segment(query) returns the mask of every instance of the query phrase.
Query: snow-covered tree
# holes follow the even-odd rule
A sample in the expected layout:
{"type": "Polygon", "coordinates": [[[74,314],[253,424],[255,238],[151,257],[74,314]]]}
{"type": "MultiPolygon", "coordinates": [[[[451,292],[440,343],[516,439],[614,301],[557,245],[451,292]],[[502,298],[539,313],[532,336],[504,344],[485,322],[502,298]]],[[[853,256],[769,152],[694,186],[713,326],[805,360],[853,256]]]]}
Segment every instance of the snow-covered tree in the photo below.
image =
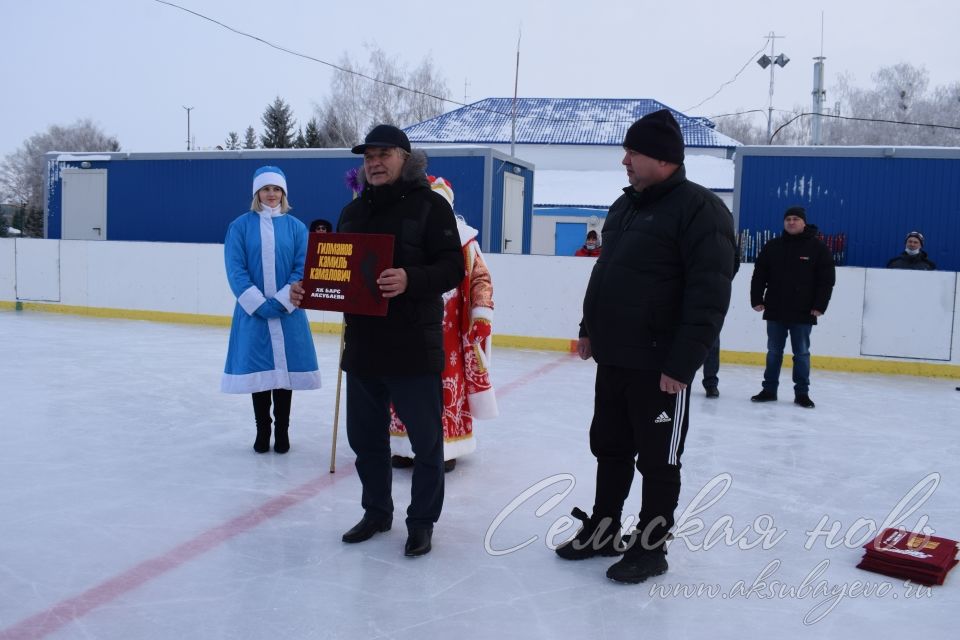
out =
{"type": "Polygon", "coordinates": [[[237,150],[241,149],[241,144],[238,133],[234,131],[230,131],[226,139],[224,147],[227,150],[237,150]]]}
{"type": "Polygon", "coordinates": [[[293,147],[295,122],[292,109],[287,103],[278,96],[273,103],[267,106],[261,118],[264,128],[264,132],[260,138],[263,148],[289,148],[293,147]]]}

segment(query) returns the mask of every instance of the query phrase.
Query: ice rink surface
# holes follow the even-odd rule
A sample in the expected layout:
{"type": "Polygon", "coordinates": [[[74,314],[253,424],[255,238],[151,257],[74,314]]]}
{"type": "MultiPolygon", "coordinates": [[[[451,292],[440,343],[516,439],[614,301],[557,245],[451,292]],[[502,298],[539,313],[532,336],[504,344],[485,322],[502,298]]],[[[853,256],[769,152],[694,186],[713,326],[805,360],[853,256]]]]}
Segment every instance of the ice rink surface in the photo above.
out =
{"type": "MultiPolygon", "coordinates": [[[[566,563],[551,551],[573,531],[560,534],[574,505],[591,510],[595,464],[587,446],[595,365],[562,353],[495,349],[493,367],[502,417],[477,424],[478,449],[446,476],[446,503],[429,556],[412,559],[403,557],[410,471],[394,471],[394,530],[357,545],[343,544],[339,536],[360,518],[360,487],[341,423],[336,474],[328,473],[336,381],[337,336],[316,335],[324,389],[293,394],[290,454],[254,454],[253,412],[249,397],[218,392],[228,333],[224,328],[1,311],[0,336],[0,640],[14,639],[453,638],[787,638],[955,638],[960,610],[960,571],[931,590],[856,569],[862,545],[884,522],[916,530],[925,523],[941,536],[960,538],[960,395],[953,380],[812,371],[813,411],[794,406],[788,382],[778,403],[751,405],[763,372],[757,367],[721,366],[719,400],[708,400],[695,380],[678,518],[681,533],[669,550],[669,572],[635,587],[607,581],[608,557],[566,563]]],[[[639,510],[639,489],[633,488],[625,514],[639,510]]]]}

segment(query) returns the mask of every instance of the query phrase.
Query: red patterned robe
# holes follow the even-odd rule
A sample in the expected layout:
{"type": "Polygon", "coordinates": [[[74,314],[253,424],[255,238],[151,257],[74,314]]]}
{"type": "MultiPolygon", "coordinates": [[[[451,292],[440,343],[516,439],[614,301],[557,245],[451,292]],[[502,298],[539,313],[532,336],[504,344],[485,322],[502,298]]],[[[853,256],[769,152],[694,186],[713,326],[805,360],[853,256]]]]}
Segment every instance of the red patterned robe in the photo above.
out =
{"type": "MultiPolygon", "coordinates": [[[[491,351],[491,325],[493,314],[492,284],[489,271],[476,241],[477,231],[458,218],[458,225],[462,243],[466,274],[460,285],[444,294],[443,334],[446,363],[442,373],[443,407],[444,460],[451,460],[472,452],[477,447],[473,434],[473,418],[495,418],[499,413],[488,370],[491,351]]],[[[409,457],[413,455],[405,427],[391,408],[390,432],[392,454],[409,457]]]]}

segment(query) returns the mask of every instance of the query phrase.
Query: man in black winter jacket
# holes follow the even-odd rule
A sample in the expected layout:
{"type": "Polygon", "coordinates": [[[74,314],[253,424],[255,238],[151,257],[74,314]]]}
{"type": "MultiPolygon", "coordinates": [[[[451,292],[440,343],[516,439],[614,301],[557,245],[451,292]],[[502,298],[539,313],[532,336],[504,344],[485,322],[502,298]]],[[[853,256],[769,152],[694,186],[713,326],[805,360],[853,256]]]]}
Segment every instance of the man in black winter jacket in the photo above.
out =
{"type": "Polygon", "coordinates": [[[668,109],[646,115],[629,127],[625,137],[623,163],[630,185],[610,208],[602,230],[602,247],[586,290],[578,347],[579,356],[597,361],[594,416],[590,429],[591,450],[597,459],[596,496],[591,518],[577,508],[573,514],[585,522],[575,538],[555,549],[560,558],[575,560],[598,555],[624,555],[606,574],[612,580],[634,584],[667,571],[665,548],[680,493],[680,461],[688,426],[689,386],[720,332],[729,303],[734,266],[735,241],[730,213],[714,193],[687,180],[683,166],[684,146],[680,128],[668,109]],[[642,475],[642,503],[634,537],[625,553],[619,542],[622,509],[634,477],[634,466],[642,475]]]}
{"type": "Polygon", "coordinates": [[[796,205],[787,209],[784,215],[784,234],[767,242],[757,258],[751,282],[751,305],[767,322],[767,347],[766,364],[761,392],[750,399],[755,402],[775,401],[786,340],[789,333],[793,355],[793,375],[795,403],[805,408],[815,408],[809,396],[810,374],[810,338],[812,327],[826,311],[835,282],[835,269],[833,257],[825,244],[817,238],[817,226],[806,224],[806,210],[796,205]]]}
{"type": "Polygon", "coordinates": [[[927,254],[923,249],[924,239],[923,235],[917,231],[912,231],[905,237],[905,250],[899,255],[889,260],[886,267],[893,269],[918,270],[925,270],[932,271],[936,270],[936,264],[930,260],[927,254]]]}
{"type": "Polygon", "coordinates": [[[377,125],[352,152],[364,155],[363,179],[365,183],[360,195],[341,211],[338,232],[390,234],[394,236],[394,267],[384,270],[377,281],[383,296],[390,300],[386,317],[345,314],[344,350],[340,367],[347,373],[347,433],[363,488],[362,495],[363,519],[343,535],[343,542],[357,543],[390,529],[393,515],[391,453],[389,440],[390,404],[406,425],[414,454],[411,497],[406,520],[408,535],[404,554],[418,557],[430,551],[434,523],[439,519],[444,496],[444,463],[442,429],[443,309],[442,294],[458,285],[464,276],[464,264],[455,217],[447,199],[431,189],[425,174],[426,156],[411,147],[405,133],[393,125],[377,125]]]}

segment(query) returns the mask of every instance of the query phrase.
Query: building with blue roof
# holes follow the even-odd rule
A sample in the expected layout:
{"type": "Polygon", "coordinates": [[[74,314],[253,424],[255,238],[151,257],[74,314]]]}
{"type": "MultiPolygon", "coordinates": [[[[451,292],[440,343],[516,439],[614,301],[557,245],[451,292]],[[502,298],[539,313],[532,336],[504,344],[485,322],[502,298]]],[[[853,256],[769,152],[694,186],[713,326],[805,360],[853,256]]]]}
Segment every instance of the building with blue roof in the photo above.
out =
{"type": "Polygon", "coordinates": [[[517,98],[488,98],[405,128],[410,141],[421,146],[446,145],[484,145],[535,165],[533,204],[534,212],[531,228],[531,253],[571,255],[591,228],[599,230],[608,207],[627,183],[621,162],[623,155],[622,142],[627,128],[644,115],[662,109],[669,109],[681,127],[686,147],[685,165],[689,179],[715,191],[731,208],[734,182],[733,156],[740,143],[716,130],[713,122],[706,118],[688,116],[656,100],[646,98],[624,99],[590,98],[517,98]]]}

